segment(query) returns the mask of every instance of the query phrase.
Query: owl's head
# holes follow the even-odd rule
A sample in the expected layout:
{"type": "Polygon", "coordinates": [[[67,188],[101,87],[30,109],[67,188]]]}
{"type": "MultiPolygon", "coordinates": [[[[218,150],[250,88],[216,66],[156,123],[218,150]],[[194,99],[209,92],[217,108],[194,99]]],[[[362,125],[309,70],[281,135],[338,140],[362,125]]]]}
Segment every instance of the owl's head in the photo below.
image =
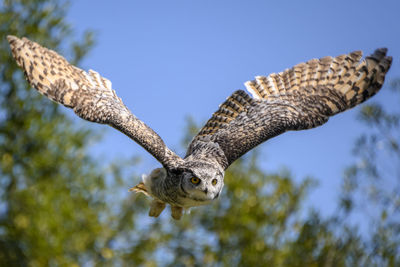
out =
{"type": "Polygon", "coordinates": [[[207,204],[218,197],[222,189],[224,184],[224,180],[223,171],[219,170],[209,163],[203,162],[196,162],[191,164],[186,165],[184,169],[181,169],[178,173],[180,184],[180,191],[182,191],[184,198],[180,200],[183,201],[185,206],[196,206],[203,205],[207,204]]]}
{"type": "MultiPolygon", "coordinates": [[[[167,203],[174,207],[188,208],[207,204],[218,197],[224,185],[224,171],[219,166],[204,162],[199,161],[193,162],[189,161],[174,169],[159,168],[154,170],[148,175],[143,175],[143,182],[132,188],[131,191],[140,192],[144,193],[153,197],[160,203],[167,203]]],[[[162,209],[157,208],[158,212],[153,214],[158,216],[162,209]]]]}

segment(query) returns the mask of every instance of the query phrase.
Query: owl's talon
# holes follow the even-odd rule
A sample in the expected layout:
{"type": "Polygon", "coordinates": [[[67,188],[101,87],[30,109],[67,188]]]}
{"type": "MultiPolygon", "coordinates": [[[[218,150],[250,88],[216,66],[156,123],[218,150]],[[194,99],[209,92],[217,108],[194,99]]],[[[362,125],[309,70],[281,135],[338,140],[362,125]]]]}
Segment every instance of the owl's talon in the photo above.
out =
{"type": "Polygon", "coordinates": [[[149,212],[149,216],[152,217],[158,217],[165,208],[166,204],[165,203],[158,200],[154,199],[151,204],[150,210],[149,212]]]}
{"type": "Polygon", "coordinates": [[[182,216],[183,212],[183,208],[181,207],[175,206],[171,206],[171,214],[172,218],[176,220],[180,220],[182,216]]]}

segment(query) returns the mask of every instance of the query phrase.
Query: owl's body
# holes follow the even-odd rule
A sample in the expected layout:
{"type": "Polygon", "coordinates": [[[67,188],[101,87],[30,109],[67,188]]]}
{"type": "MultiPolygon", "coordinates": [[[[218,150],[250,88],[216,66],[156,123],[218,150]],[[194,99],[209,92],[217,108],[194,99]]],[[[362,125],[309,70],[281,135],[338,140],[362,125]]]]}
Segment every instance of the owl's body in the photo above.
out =
{"type": "Polygon", "coordinates": [[[195,161],[185,160],[182,165],[173,171],[169,171],[164,168],[159,168],[152,171],[149,176],[143,175],[143,182],[131,189],[132,191],[141,192],[154,198],[153,204],[149,213],[154,216],[158,216],[166,206],[161,203],[169,203],[173,209],[178,209],[182,210],[197,206],[206,205],[218,197],[224,184],[224,170],[217,165],[210,162],[197,160],[195,161]],[[191,181],[192,177],[196,177],[200,180],[198,184],[191,181]]]}
{"type": "Polygon", "coordinates": [[[111,82],[92,71],[86,72],[70,64],[54,51],[45,48],[25,38],[19,39],[10,35],[8,39],[17,63],[23,68],[30,84],[45,96],[74,110],[77,115],[86,120],[110,125],[128,136],[139,144],[155,157],[164,166],[143,177],[143,181],[131,190],[144,193],[154,198],[149,215],[157,217],[165,207],[166,203],[171,205],[172,217],[179,220],[184,209],[207,204],[218,197],[224,185],[224,172],[234,161],[256,146],[269,139],[290,130],[300,130],[313,128],[321,125],[328,121],[329,117],[358,105],[379,91],[383,84],[386,73],[390,67],[392,59],[386,55],[386,49],[377,49],[372,55],[361,61],[362,53],[358,51],[345,55],[315,59],[297,65],[280,73],[267,76],[258,76],[255,81],[246,82],[246,86],[251,96],[242,90],[235,91],[219,108],[192,141],[184,158],[179,157],[166,146],[161,138],[148,126],[132,114],[112,89],[111,82]]]}

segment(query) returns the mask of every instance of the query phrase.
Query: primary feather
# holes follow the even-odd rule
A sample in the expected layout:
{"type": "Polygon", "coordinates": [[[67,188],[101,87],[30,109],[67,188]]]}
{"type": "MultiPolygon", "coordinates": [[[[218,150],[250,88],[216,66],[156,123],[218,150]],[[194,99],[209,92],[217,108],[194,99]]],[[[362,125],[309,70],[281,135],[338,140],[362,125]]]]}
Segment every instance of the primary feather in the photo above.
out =
{"type": "Polygon", "coordinates": [[[273,73],[268,76],[257,76],[255,80],[244,83],[247,89],[253,97],[248,96],[244,91],[238,90],[229,97],[212,116],[191,143],[187,153],[187,157],[194,154],[198,157],[205,157],[210,154],[210,145],[218,146],[223,153],[214,156],[218,162],[223,162],[225,170],[234,161],[245,153],[266,140],[289,130],[299,130],[312,128],[321,125],[327,121],[329,117],[358,105],[378,92],[383,84],[385,75],[390,67],[393,58],[386,56],[387,49],[380,48],[361,62],[362,53],[358,51],[336,57],[326,57],[319,59],[313,59],[305,63],[301,63],[291,68],[277,74],[273,73]]]}
{"type": "Polygon", "coordinates": [[[7,36],[13,55],[19,66],[23,68],[26,77],[29,83],[42,94],[54,101],[72,109],[80,117],[86,120],[109,125],[124,133],[143,147],[165,166],[175,166],[181,159],[166,146],[161,138],[153,130],[131,113],[114,91],[111,86],[111,82],[91,69],[88,73],[72,65],[63,57],[55,52],[25,38],[20,39],[14,36],[7,36]]]}

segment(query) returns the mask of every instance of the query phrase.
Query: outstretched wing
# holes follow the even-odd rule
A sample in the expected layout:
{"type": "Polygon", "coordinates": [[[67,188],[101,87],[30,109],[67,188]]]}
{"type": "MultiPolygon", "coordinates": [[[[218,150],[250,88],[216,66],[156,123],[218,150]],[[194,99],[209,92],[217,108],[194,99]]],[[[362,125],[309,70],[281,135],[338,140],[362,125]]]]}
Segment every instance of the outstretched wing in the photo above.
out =
{"type": "Polygon", "coordinates": [[[72,109],[80,117],[86,120],[109,125],[124,133],[144,148],[150,153],[167,168],[173,168],[175,164],[182,160],[166,146],[158,134],[131,113],[112,89],[110,81],[100,76],[97,72],[90,70],[88,73],[68,63],[67,60],[55,52],[25,38],[20,39],[14,36],[7,36],[13,55],[19,66],[23,68],[26,77],[29,83],[42,94],[54,101],[72,109]]]}
{"type": "Polygon", "coordinates": [[[252,97],[241,90],[235,92],[223,103],[190,144],[186,157],[192,156],[201,158],[211,154],[225,169],[235,160],[259,144],[273,137],[290,130],[301,130],[316,127],[328,121],[329,117],[358,105],[379,91],[384,81],[385,75],[390,67],[392,58],[386,56],[387,49],[383,48],[377,50],[370,56],[359,62],[363,54],[359,51],[336,57],[326,57],[319,59],[313,59],[305,63],[299,64],[278,74],[271,74],[267,77],[261,76],[245,84],[252,97]]]}

